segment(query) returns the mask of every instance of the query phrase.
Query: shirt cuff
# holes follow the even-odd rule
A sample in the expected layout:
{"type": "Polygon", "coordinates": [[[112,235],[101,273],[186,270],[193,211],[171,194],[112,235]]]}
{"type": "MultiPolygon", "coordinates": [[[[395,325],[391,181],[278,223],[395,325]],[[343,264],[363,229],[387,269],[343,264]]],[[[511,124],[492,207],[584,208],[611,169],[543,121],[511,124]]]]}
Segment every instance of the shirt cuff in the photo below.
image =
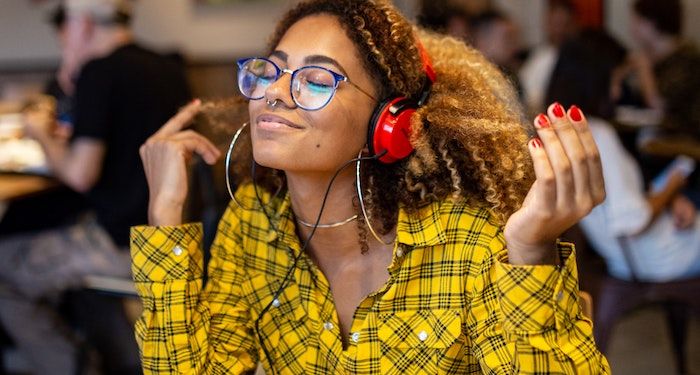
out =
{"type": "Polygon", "coordinates": [[[558,243],[558,250],[562,265],[521,265],[515,266],[508,263],[507,252],[498,257],[495,271],[497,283],[500,294],[500,301],[501,309],[504,315],[504,332],[518,335],[539,334],[546,330],[555,329],[567,329],[577,318],[580,313],[580,308],[578,302],[578,281],[574,245],[570,243],[558,243]]]}
{"type": "Polygon", "coordinates": [[[133,279],[136,283],[145,282],[165,282],[175,280],[195,280],[202,277],[203,271],[203,252],[201,248],[203,233],[202,225],[200,223],[175,226],[136,226],[131,228],[130,243],[133,279]]]}

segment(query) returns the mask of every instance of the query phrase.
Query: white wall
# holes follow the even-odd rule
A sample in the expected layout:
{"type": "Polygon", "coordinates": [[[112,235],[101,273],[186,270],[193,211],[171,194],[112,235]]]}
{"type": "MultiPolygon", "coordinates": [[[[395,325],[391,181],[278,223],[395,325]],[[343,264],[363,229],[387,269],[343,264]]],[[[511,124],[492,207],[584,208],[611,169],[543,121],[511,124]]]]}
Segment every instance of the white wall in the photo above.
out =
{"type": "Polygon", "coordinates": [[[47,8],[33,5],[28,0],[0,0],[0,66],[5,65],[9,62],[16,63],[24,63],[28,60],[54,60],[59,53],[49,25],[45,21],[47,8]]]}
{"type": "MultiPolygon", "coordinates": [[[[195,5],[194,0],[138,0],[134,28],[138,39],[161,49],[177,48],[189,56],[206,59],[213,58],[224,58],[257,51],[263,48],[277,20],[287,8],[299,0],[263,0],[249,4],[245,3],[226,6],[207,6],[195,5]]],[[[58,57],[58,52],[52,32],[46,21],[48,12],[58,3],[54,0],[38,6],[29,0],[0,0],[0,67],[28,62],[37,63],[55,63],[58,57]]]]}
{"type": "MultiPolygon", "coordinates": [[[[194,0],[138,0],[134,25],[138,38],[161,49],[177,48],[190,57],[205,59],[224,59],[243,54],[254,53],[262,49],[277,20],[285,9],[299,0],[259,0],[254,3],[215,7],[196,6],[194,0]]],[[[29,0],[0,0],[0,67],[14,67],[35,63],[52,65],[58,60],[58,52],[51,30],[46,21],[47,14],[58,0],[46,1],[38,5],[29,0]]],[[[511,15],[520,25],[523,42],[527,46],[536,44],[543,40],[542,21],[546,0],[494,0],[495,4],[511,15]]],[[[605,16],[607,25],[614,35],[628,43],[627,28],[631,0],[606,0],[605,16]]],[[[700,0],[685,0],[686,33],[700,44],[700,22],[693,22],[700,18],[700,0]]],[[[418,0],[394,0],[409,17],[414,17],[418,0]]]]}

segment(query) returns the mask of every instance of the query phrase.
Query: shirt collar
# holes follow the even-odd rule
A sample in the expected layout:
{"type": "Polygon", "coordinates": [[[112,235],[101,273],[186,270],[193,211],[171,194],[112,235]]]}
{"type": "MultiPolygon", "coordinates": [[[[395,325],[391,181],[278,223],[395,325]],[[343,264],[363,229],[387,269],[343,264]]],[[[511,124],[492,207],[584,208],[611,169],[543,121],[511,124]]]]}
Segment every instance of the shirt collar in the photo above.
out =
{"type": "Polygon", "coordinates": [[[437,201],[420,208],[416,211],[410,212],[401,207],[399,211],[397,227],[396,229],[398,242],[407,245],[414,247],[432,246],[446,242],[446,236],[441,221],[440,208],[441,204],[437,201]]]}

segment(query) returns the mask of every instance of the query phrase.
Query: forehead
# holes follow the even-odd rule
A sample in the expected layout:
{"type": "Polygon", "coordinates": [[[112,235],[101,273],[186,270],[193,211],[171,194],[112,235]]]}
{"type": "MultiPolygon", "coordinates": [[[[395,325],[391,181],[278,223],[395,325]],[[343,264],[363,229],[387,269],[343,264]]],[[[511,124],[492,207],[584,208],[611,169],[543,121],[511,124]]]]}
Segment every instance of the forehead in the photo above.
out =
{"type": "Polygon", "coordinates": [[[293,24],[286,32],[275,49],[284,52],[289,56],[288,61],[290,67],[301,63],[305,56],[317,55],[328,56],[342,64],[348,70],[359,63],[359,56],[357,48],[347,35],[340,22],[335,16],[328,14],[318,14],[305,17],[293,24]]]}

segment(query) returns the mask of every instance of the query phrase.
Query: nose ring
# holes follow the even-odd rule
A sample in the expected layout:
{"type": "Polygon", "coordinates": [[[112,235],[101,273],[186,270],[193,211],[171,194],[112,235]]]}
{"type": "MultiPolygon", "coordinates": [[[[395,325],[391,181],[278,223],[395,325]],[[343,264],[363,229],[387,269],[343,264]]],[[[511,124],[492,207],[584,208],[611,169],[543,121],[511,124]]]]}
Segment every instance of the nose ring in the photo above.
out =
{"type": "Polygon", "coordinates": [[[276,104],[277,106],[278,100],[279,99],[276,99],[272,102],[268,99],[266,99],[266,104],[272,108],[275,108],[276,104]]]}

